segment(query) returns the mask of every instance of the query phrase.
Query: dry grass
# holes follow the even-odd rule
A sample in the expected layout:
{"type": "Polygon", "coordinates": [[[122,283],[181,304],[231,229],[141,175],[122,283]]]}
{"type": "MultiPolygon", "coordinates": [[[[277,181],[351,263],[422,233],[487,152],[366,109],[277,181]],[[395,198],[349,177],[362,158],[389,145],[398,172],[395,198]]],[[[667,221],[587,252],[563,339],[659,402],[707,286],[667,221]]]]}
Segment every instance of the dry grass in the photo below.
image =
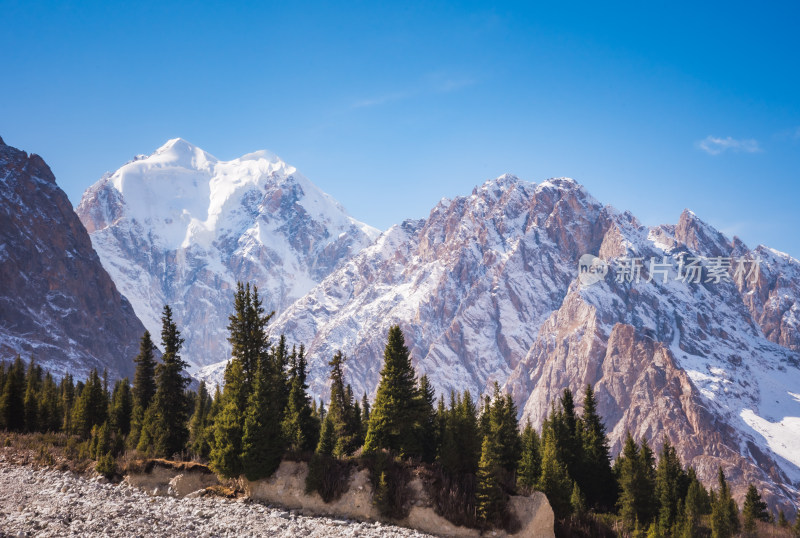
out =
{"type": "Polygon", "coordinates": [[[82,440],[76,436],[72,436],[62,433],[28,433],[0,432],[0,458],[7,463],[32,466],[37,468],[46,467],[83,474],[91,472],[94,468],[94,461],[90,458],[82,440]]]}

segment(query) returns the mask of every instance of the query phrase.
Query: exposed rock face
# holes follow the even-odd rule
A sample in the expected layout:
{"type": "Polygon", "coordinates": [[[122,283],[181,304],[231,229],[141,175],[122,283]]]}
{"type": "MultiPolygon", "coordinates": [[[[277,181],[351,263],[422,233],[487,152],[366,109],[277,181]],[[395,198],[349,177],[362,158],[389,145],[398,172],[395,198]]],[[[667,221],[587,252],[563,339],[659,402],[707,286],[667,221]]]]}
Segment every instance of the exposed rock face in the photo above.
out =
{"type": "Polygon", "coordinates": [[[75,213],[65,193],[58,187],[51,171],[41,157],[8,146],[0,140],[0,359],[7,360],[19,352],[27,361],[30,357],[58,376],[69,372],[79,378],[86,377],[91,368],[108,369],[111,378],[131,375],[133,371],[132,359],[138,351],[138,340],[145,330],[127,299],[120,294],[94,251],[88,234],[75,213]]]}
{"type": "Polygon", "coordinates": [[[285,333],[290,342],[305,343],[310,358],[311,390],[326,397],[327,362],[338,348],[349,356],[344,367],[356,393],[373,392],[377,385],[388,328],[397,322],[403,328],[418,374],[427,374],[440,391],[469,389],[476,396],[494,381],[503,382],[528,352],[544,319],[561,304],[568,286],[575,276],[575,262],[582,252],[597,250],[610,221],[607,211],[572,180],[558,179],[535,186],[511,176],[503,176],[476,189],[471,196],[441,201],[426,220],[405,222],[392,228],[283,313],[271,327],[275,334],[285,333]]]}
{"type": "MultiPolygon", "coordinates": [[[[705,483],[713,485],[719,465],[724,469],[740,502],[749,482],[756,483],[773,505],[782,504],[787,511],[794,511],[800,470],[800,458],[795,448],[800,440],[800,405],[796,393],[800,383],[799,355],[789,346],[780,346],[792,332],[792,313],[783,312],[778,337],[768,338],[750,313],[762,309],[765,319],[779,311],[767,301],[758,302],[748,290],[766,281],[763,289],[783,289],[776,274],[789,274],[798,261],[772,254],[762,247],[750,253],[737,239],[730,243],[709,226],[686,211],[677,226],[649,230],[632,221],[620,221],[610,228],[599,253],[612,267],[620,265],[622,256],[644,259],[641,282],[618,282],[613,271],[604,280],[588,286],[574,280],[560,308],[545,321],[531,350],[506,382],[523,409],[523,417],[538,425],[549,411],[551,403],[566,386],[580,394],[588,383],[596,389],[599,411],[606,420],[614,453],[619,451],[627,431],[659,449],[665,436],[676,447],[683,461],[694,466],[705,483]],[[706,272],[699,283],[677,281],[677,262],[665,280],[660,272],[649,273],[649,259],[662,262],[665,256],[674,257],[705,257],[708,264],[714,257],[744,259],[749,274],[753,258],[761,256],[761,276],[736,274],[736,261],[725,272],[725,279],[707,282],[706,272]]],[[[784,300],[793,305],[798,294],[784,300]]]]}
{"type": "Polygon", "coordinates": [[[182,356],[199,367],[229,358],[227,326],[237,280],[257,284],[266,311],[281,311],[379,235],[377,231],[349,217],[341,206],[290,166],[267,152],[255,152],[231,161],[222,161],[181,139],[173,139],[149,156],[140,156],[86,190],[77,212],[86,226],[103,263],[149,330],[159,335],[161,309],[166,302],[171,305],[185,341],[182,356]]]}
{"type": "Polygon", "coordinates": [[[773,504],[781,503],[792,513],[800,478],[800,384],[800,359],[797,354],[800,262],[763,246],[751,251],[737,239],[730,240],[686,210],[677,224],[645,228],[630,214],[601,206],[574,181],[561,179],[533,185],[505,175],[476,189],[471,196],[439,203],[426,220],[406,222],[391,229],[284,312],[271,327],[274,333],[286,333],[290,342],[305,343],[309,349],[312,392],[326,396],[327,362],[337,348],[347,353],[346,374],[357,393],[375,391],[388,327],[398,322],[404,330],[417,372],[427,374],[439,392],[469,389],[477,396],[495,379],[514,395],[524,420],[530,418],[538,427],[554,400],[567,386],[580,395],[587,383],[595,386],[615,452],[628,430],[659,448],[665,434],[708,484],[713,484],[718,464],[725,468],[740,496],[750,480],[760,486],[773,504]],[[602,281],[587,286],[578,279],[578,259],[586,252],[607,261],[611,269],[602,281]],[[701,282],[677,278],[681,259],[687,262],[702,257],[701,282]],[[631,282],[615,279],[625,259],[640,258],[640,279],[631,282]],[[719,280],[707,281],[713,258],[731,259],[719,280]],[[669,265],[667,270],[650,265],[650,260],[669,265]],[[750,273],[755,260],[760,258],[760,271],[750,273]]]}

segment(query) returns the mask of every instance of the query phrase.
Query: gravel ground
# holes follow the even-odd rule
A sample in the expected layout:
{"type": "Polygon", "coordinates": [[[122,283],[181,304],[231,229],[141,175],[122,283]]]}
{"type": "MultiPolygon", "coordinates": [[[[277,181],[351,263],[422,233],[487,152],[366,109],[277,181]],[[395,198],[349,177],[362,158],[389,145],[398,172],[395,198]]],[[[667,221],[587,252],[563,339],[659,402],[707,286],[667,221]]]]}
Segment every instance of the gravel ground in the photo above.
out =
{"type": "Polygon", "coordinates": [[[183,498],[154,497],[125,484],[107,484],[102,478],[88,479],[66,472],[0,463],[0,537],[11,536],[118,536],[151,538],[156,536],[183,537],[209,536],[232,537],[264,536],[275,537],[362,537],[422,537],[427,535],[411,530],[378,523],[365,523],[321,517],[307,517],[256,503],[212,497],[183,498]]]}

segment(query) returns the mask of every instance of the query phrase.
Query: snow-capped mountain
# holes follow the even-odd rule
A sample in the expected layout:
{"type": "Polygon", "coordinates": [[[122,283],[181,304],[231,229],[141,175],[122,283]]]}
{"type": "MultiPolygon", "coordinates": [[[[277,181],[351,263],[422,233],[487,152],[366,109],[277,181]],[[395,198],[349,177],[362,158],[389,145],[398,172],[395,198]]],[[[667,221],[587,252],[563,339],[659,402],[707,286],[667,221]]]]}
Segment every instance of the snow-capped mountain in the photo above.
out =
{"type": "Polygon", "coordinates": [[[230,161],[221,161],[179,137],[169,141],[149,156],[139,156],[113,173],[107,174],[85,192],[77,210],[103,263],[146,327],[155,334],[160,334],[160,316],[163,305],[170,303],[185,341],[182,356],[198,367],[225,360],[229,355],[227,325],[237,280],[256,284],[267,311],[280,312],[377,237],[378,231],[349,217],[343,207],[278,157],[262,150],[230,161]]]}
{"type": "Polygon", "coordinates": [[[686,463],[696,466],[701,477],[711,483],[722,464],[742,495],[749,480],[760,485],[772,503],[796,502],[800,465],[795,448],[800,442],[800,358],[797,353],[800,262],[762,246],[750,251],[739,239],[729,240],[687,210],[677,224],[646,228],[631,215],[600,204],[572,179],[554,179],[536,185],[505,175],[474,190],[470,196],[441,201],[426,219],[396,225],[283,312],[271,326],[272,334],[286,333],[289,342],[304,343],[309,351],[311,391],[326,397],[327,362],[337,348],[347,354],[346,375],[357,394],[376,390],[388,326],[400,323],[418,373],[427,374],[439,392],[469,389],[477,396],[496,380],[513,393],[523,418],[539,425],[553,400],[568,386],[579,395],[587,383],[595,387],[615,450],[628,430],[659,448],[666,433],[686,463]],[[584,253],[596,256],[609,266],[605,278],[588,286],[579,279],[578,261],[584,253]],[[683,264],[700,257],[722,259],[723,270],[701,269],[702,281],[677,280],[683,264]],[[615,280],[626,259],[640,258],[640,281],[615,280]],[[719,282],[704,282],[710,273],[719,275],[719,282]],[[760,270],[751,272],[757,258],[760,270]]]}
{"type": "Polygon", "coordinates": [[[138,351],[138,341],[145,329],[130,304],[117,290],[92,247],[89,235],[75,214],[65,193],[59,188],[49,166],[36,154],[31,155],[7,145],[0,138],[0,360],[10,361],[18,353],[27,361],[32,359],[59,377],[69,372],[79,379],[87,377],[91,369],[108,370],[110,379],[132,376],[134,364],[132,360],[138,351]]]}

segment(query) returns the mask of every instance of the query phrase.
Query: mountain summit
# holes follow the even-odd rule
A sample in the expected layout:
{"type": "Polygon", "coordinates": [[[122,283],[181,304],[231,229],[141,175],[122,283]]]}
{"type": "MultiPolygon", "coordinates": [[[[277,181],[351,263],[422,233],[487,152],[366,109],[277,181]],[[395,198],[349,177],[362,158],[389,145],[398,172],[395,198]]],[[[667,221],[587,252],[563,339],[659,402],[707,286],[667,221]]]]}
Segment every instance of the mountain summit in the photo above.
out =
{"type": "Polygon", "coordinates": [[[197,367],[228,358],[227,327],[236,281],[255,282],[266,309],[280,312],[372,241],[380,232],[350,217],[341,205],[276,156],[263,150],[229,161],[222,161],[179,137],[168,141],[149,156],[140,156],[105,176],[85,192],[77,210],[104,265],[150,331],[159,335],[161,309],[165,303],[173,305],[177,322],[186,340],[183,355],[197,367]]]}

